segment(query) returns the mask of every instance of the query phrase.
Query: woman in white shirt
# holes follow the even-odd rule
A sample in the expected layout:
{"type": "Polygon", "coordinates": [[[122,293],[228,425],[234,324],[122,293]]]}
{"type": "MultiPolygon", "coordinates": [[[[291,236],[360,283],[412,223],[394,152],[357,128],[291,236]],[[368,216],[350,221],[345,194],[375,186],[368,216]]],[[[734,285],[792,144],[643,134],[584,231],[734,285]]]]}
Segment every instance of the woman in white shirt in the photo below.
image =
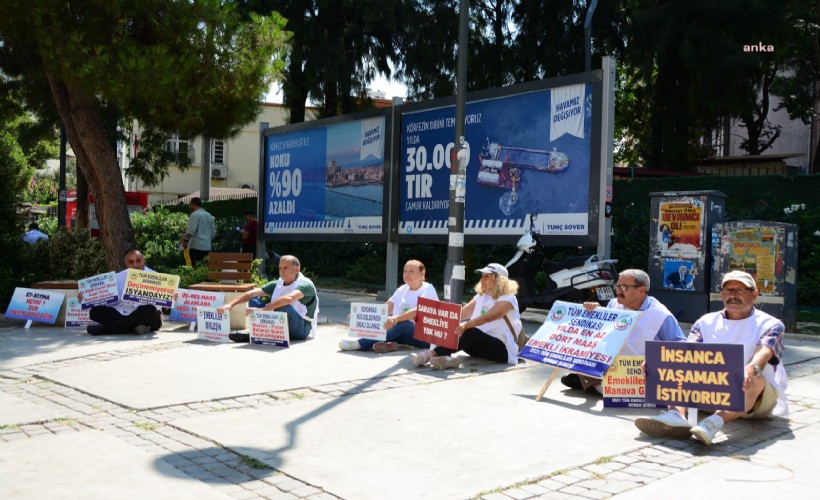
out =
{"type": "Polygon", "coordinates": [[[386,303],[388,312],[388,317],[385,323],[386,335],[386,341],[356,338],[345,338],[340,341],[339,346],[341,350],[373,350],[379,353],[394,351],[402,344],[420,348],[430,348],[430,343],[413,338],[417,303],[419,297],[423,297],[438,301],[438,296],[434,286],[425,281],[426,272],[424,264],[417,260],[409,260],[403,267],[403,280],[405,284],[398,288],[386,303]]]}
{"type": "Polygon", "coordinates": [[[459,359],[449,356],[460,349],[472,357],[479,357],[502,363],[517,364],[518,348],[513,331],[520,331],[522,326],[517,300],[515,296],[518,290],[517,282],[509,279],[507,269],[500,264],[492,263],[475,272],[482,274],[480,282],[475,287],[476,296],[462,308],[462,318],[470,317],[456,328],[456,333],[459,337],[458,348],[454,350],[441,347],[411,355],[414,365],[421,366],[429,363],[435,369],[455,368],[459,366],[459,359]]]}

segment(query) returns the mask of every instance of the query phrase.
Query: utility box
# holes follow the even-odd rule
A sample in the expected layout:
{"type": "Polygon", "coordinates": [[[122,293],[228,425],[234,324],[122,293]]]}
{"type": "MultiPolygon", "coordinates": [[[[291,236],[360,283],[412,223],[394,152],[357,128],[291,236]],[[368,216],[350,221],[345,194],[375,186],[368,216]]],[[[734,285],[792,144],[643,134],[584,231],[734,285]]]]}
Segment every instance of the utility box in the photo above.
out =
{"type": "Polygon", "coordinates": [[[711,275],[711,226],[723,222],[726,195],[719,191],[684,191],[680,192],[651,192],[650,249],[648,272],[651,282],[650,294],[666,306],[679,321],[693,322],[709,311],[711,275]]]}
{"type": "Polygon", "coordinates": [[[712,249],[713,269],[710,290],[710,311],[718,311],[723,309],[723,302],[719,293],[723,275],[732,270],[739,270],[747,272],[755,278],[759,295],[754,306],[783,321],[787,331],[796,331],[797,289],[796,279],[797,273],[798,225],[763,221],[733,221],[714,225],[712,229],[712,249]]]}

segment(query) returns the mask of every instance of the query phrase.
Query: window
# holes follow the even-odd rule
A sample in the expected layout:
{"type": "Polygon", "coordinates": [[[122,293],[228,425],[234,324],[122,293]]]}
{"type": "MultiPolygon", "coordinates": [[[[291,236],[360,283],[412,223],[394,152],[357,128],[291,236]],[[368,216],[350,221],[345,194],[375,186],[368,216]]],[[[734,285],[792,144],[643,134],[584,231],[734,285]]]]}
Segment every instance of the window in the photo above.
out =
{"type": "Polygon", "coordinates": [[[221,140],[211,140],[211,164],[225,165],[225,142],[221,140]]]}
{"type": "Polygon", "coordinates": [[[188,139],[182,138],[175,134],[168,136],[165,148],[167,152],[176,153],[188,154],[190,155],[192,151],[190,146],[190,142],[188,139]]]}

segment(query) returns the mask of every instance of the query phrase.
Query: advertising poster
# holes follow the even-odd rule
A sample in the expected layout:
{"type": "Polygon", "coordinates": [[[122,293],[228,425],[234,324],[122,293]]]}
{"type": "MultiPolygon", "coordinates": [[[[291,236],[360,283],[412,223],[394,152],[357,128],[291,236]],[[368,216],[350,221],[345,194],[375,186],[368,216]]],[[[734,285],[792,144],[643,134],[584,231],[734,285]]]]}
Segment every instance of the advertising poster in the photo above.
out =
{"type": "Polygon", "coordinates": [[[664,259],[664,288],[680,290],[694,290],[695,286],[695,280],[698,276],[698,270],[697,265],[694,261],[690,261],[675,259],[664,259]]]}
{"type": "Polygon", "coordinates": [[[626,338],[640,315],[637,311],[616,310],[600,307],[588,312],[581,304],[556,301],[550,311],[545,322],[531,338],[519,354],[520,357],[597,378],[602,378],[621,348],[626,338]]]}
{"type": "Polygon", "coordinates": [[[742,388],[744,373],[743,345],[737,344],[710,344],[687,342],[671,342],[649,341],[645,343],[647,368],[646,383],[646,401],[662,406],[678,406],[708,410],[745,411],[745,400],[742,388]]]}
{"type": "Polygon", "coordinates": [[[90,309],[85,309],[76,297],[67,297],[66,301],[65,328],[80,327],[85,327],[91,325],[95,325],[98,324],[90,319],[90,309]]]}
{"type": "Polygon", "coordinates": [[[217,313],[216,308],[202,307],[197,308],[197,329],[198,339],[215,342],[226,343],[230,342],[229,336],[230,330],[230,313],[226,311],[224,314],[217,313]]]}
{"type": "Polygon", "coordinates": [[[25,288],[15,288],[13,295],[5,314],[6,318],[28,320],[52,324],[56,322],[58,315],[65,297],[65,293],[25,288]]]}
{"type": "Polygon", "coordinates": [[[461,311],[461,305],[429,299],[424,297],[419,297],[418,302],[414,333],[414,339],[425,341],[445,348],[458,349],[458,338],[455,331],[460,323],[461,311]]]}
{"type": "Polygon", "coordinates": [[[779,243],[784,238],[777,228],[773,227],[757,226],[759,227],[739,228],[729,229],[721,242],[720,253],[724,259],[728,259],[730,269],[746,271],[754,276],[759,290],[763,293],[778,294],[783,292],[778,285],[776,277],[782,275],[783,271],[782,253],[778,247],[779,243]]]}
{"type": "Polygon", "coordinates": [[[289,334],[287,318],[287,314],[282,312],[256,310],[250,313],[250,344],[280,347],[289,348],[289,334]]]}
{"type": "Polygon", "coordinates": [[[82,308],[89,309],[96,305],[102,305],[117,302],[119,301],[116,280],[116,273],[112,272],[106,273],[78,280],[78,289],[80,294],[82,294],[82,308]]]}
{"type": "Polygon", "coordinates": [[[174,321],[189,322],[198,322],[197,309],[201,307],[215,308],[224,304],[225,292],[214,292],[183,289],[179,289],[177,295],[177,299],[170,314],[170,320],[174,321]]]}
{"type": "Polygon", "coordinates": [[[353,337],[384,341],[386,338],[386,332],[384,325],[388,317],[386,304],[355,303],[351,303],[351,307],[349,325],[349,335],[353,337]]]}
{"type": "Polygon", "coordinates": [[[170,308],[173,306],[174,298],[180,280],[179,276],[133,269],[128,269],[123,293],[122,300],[136,302],[143,304],[152,304],[157,306],[170,308]]]}
{"type": "Polygon", "coordinates": [[[384,154],[386,140],[384,115],[295,132],[273,135],[265,137],[265,176],[264,233],[269,234],[316,233],[323,234],[349,233],[362,234],[382,234],[385,159],[384,154]]]}
{"type": "Polygon", "coordinates": [[[656,254],[663,257],[682,258],[696,260],[701,257],[703,244],[702,231],[704,212],[703,201],[695,197],[690,198],[677,198],[673,201],[661,201],[659,205],[658,233],[656,237],[656,254]]]}
{"type": "MultiPolygon", "coordinates": [[[[591,84],[576,84],[562,87],[470,102],[466,104],[464,131],[467,145],[465,234],[519,235],[533,221],[535,230],[545,235],[589,235],[589,197],[592,109],[591,84]]],[[[446,235],[449,212],[450,157],[455,131],[455,105],[402,113],[399,185],[399,233],[403,235],[446,235]]]]}
{"type": "Polygon", "coordinates": [[[653,408],[657,405],[645,402],[645,384],[646,378],[641,366],[644,360],[644,356],[618,356],[610,366],[602,380],[604,407],[609,408],[653,408]]]}

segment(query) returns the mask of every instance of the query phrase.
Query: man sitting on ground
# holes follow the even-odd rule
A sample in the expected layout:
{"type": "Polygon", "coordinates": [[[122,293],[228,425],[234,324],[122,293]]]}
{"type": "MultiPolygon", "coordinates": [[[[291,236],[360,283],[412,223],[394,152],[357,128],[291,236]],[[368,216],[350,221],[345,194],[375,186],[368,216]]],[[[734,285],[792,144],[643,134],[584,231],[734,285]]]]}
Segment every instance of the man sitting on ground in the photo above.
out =
{"type": "MultiPolygon", "coordinates": [[[[642,313],[625,342],[619,354],[623,356],[645,356],[645,342],[651,340],[682,341],[686,338],[677,321],[670,311],[656,299],[648,295],[650,284],[650,279],[647,273],[638,269],[628,269],[621,272],[616,286],[616,299],[610,300],[606,307],[614,309],[637,311],[642,313]]],[[[584,390],[592,395],[601,393],[601,379],[571,373],[561,378],[561,382],[568,387],[578,390],[584,390]]],[[[584,307],[588,310],[593,310],[600,305],[595,302],[585,302],[584,307]]]]}
{"type": "MultiPolygon", "coordinates": [[[[87,326],[87,332],[92,335],[123,334],[145,334],[159,329],[162,325],[161,312],[156,306],[148,304],[140,304],[136,302],[121,300],[113,304],[93,306],[89,313],[90,319],[100,324],[87,326]]],[[[116,280],[118,295],[122,298],[128,270],[133,269],[156,272],[146,266],[143,254],[138,249],[130,249],[125,253],[124,258],[126,268],[116,274],[116,280]]],[[[82,301],[82,296],[78,293],[78,299],[82,301]]]]}
{"type": "MultiPolygon", "coordinates": [[[[245,310],[248,315],[255,309],[270,311],[279,311],[287,313],[289,335],[291,340],[305,340],[315,332],[318,312],[318,298],[315,286],[312,281],[300,272],[300,262],[295,256],[285,255],[280,258],[278,267],[279,271],[279,279],[246,292],[216,309],[220,314],[230,310],[239,303],[249,302],[249,307],[245,310]],[[270,296],[270,302],[266,304],[259,299],[265,296],[270,296]]],[[[229,338],[235,342],[250,342],[250,336],[246,333],[230,333],[229,338]]]]}
{"type": "Polygon", "coordinates": [[[784,323],[766,313],[755,308],[754,304],[759,294],[755,279],[748,273],[741,271],[729,271],[722,279],[721,295],[724,305],[724,310],[703,315],[692,327],[688,341],[706,343],[743,344],[745,364],[742,388],[745,395],[746,412],[719,410],[692,428],[685,417],[685,408],[673,408],[657,417],[639,417],[634,424],[643,432],[654,437],[669,437],[682,438],[690,435],[709,446],[724,423],[739,419],[763,419],[771,416],[788,417],[788,410],[786,397],[787,377],[782,362],[784,347],[784,323]]]}

